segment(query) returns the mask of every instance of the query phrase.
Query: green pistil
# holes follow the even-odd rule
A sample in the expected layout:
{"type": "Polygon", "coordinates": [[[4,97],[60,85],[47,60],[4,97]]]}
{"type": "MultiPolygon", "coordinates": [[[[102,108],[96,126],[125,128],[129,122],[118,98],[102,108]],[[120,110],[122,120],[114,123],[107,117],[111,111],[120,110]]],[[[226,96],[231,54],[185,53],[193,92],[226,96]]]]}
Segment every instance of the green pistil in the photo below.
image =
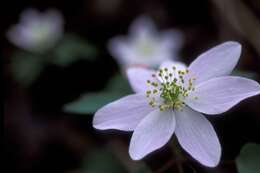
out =
{"type": "MultiPolygon", "coordinates": [[[[172,73],[168,68],[159,69],[158,74],[159,79],[163,82],[160,85],[156,82],[152,82],[151,80],[147,80],[147,84],[151,87],[151,90],[146,91],[146,97],[147,97],[149,101],[149,105],[153,107],[157,107],[162,111],[166,110],[167,109],[181,109],[184,105],[183,101],[180,100],[180,98],[186,97],[190,94],[188,93],[195,90],[193,86],[193,82],[196,78],[189,78],[186,82],[184,79],[184,75],[185,75],[190,71],[186,70],[182,71],[178,70],[177,72],[176,67],[172,67],[173,71],[172,73]],[[159,97],[154,95],[159,94],[160,98],[162,98],[163,101],[159,103],[155,99],[159,97]],[[185,85],[183,84],[187,84],[187,86],[185,85]]],[[[195,96],[193,99],[196,100],[199,98],[195,96]]],[[[155,78],[155,74],[153,74],[152,77],[155,78]]]]}
{"type": "Polygon", "coordinates": [[[165,99],[166,102],[174,102],[178,99],[178,95],[179,96],[181,92],[180,91],[180,87],[173,82],[172,83],[168,82],[162,85],[162,91],[160,95],[161,98],[165,99]]]}

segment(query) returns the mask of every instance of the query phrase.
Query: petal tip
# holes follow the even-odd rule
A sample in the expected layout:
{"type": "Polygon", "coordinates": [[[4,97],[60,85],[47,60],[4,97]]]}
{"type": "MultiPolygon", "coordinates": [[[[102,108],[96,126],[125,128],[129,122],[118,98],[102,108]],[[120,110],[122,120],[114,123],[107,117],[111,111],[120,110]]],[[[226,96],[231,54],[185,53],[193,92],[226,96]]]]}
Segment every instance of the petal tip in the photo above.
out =
{"type": "Polygon", "coordinates": [[[219,162],[220,161],[216,162],[209,163],[206,165],[205,166],[212,168],[217,167],[219,163],[219,162]]]}
{"type": "Polygon", "coordinates": [[[241,51],[242,47],[242,46],[239,42],[233,41],[228,41],[223,44],[229,45],[229,46],[237,49],[241,51]]]}
{"type": "Polygon", "coordinates": [[[210,161],[209,159],[206,165],[205,163],[205,166],[212,167],[210,168],[217,167],[220,162],[221,156],[221,147],[219,143],[218,154],[214,159],[213,157],[210,161]]]}
{"type": "Polygon", "coordinates": [[[101,124],[98,117],[98,112],[96,112],[93,118],[92,125],[95,129],[101,130],[105,130],[106,129],[102,126],[102,122],[101,124]]]}
{"type": "Polygon", "coordinates": [[[135,19],[131,25],[132,29],[133,27],[133,30],[137,31],[135,29],[139,28],[137,27],[141,27],[145,28],[148,27],[148,28],[154,25],[152,18],[149,16],[144,14],[140,16],[135,19]]]}
{"type": "Polygon", "coordinates": [[[100,125],[97,121],[94,115],[94,118],[92,122],[92,126],[96,129],[102,129],[100,125]]]}
{"type": "Polygon", "coordinates": [[[144,156],[140,156],[142,155],[135,153],[137,152],[132,151],[132,150],[130,146],[129,152],[130,158],[135,161],[141,160],[143,157],[144,156]]]}
{"type": "Polygon", "coordinates": [[[221,155],[221,153],[219,156],[214,159],[211,159],[203,161],[198,161],[205,166],[212,168],[217,167],[220,161],[221,155]]]}

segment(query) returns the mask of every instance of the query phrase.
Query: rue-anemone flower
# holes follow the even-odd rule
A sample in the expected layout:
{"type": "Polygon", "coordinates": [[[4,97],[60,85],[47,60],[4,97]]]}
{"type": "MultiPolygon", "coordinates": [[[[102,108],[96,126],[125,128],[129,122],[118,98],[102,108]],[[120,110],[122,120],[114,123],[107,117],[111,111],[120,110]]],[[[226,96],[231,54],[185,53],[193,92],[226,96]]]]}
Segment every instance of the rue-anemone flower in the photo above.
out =
{"type": "Polygon", "coordinates": [[[7,33],[7,37],[9,41],[18,47],[31,52],[43,52],[53,47],[62,36],[64,28],[63,27],[63,17],[57,10],[53,9],[49,9],[44,12],[40,12],[35,9],[30,8],[22,12],[20,16],[20,22],[9,29],[7,33]]]}
{"type": "Polygon", "coordinates": [[[241,45],[236,42],[229,41],[215,47],[202,54],[187,67],[182,64],[169,61],[163,62],[158,71],[137,67],[130,68],[127,72],[130,84],[136,93],[122,98],[107,105],[98,110],[94,116],[93,125],[96,129],[116,129],[126,131],[134,131],[131,140],[129,150],[130,155],[133,160],[137,160],[141,159],[151,152],[160,148],[166,144],[174,133],[182,148],[203,165],[210,167],[215,167],[219,163],[221,155],[221,146],[215,131],[213,127],[203,114],[213,115],[222,113],[227,111],[242,100],[260,93],[260,85],[255,81],[243,77],[229,76],[239,59],[241,52],[241,45]]]}
{"type": "Polygon", "coordinates": [[[162,61],[169,60],[173,58],[175,60],[179,57],[178,52],[182,45],[183,39],[182,35],[180,31],[174,30],[167,30],[162,32],[158,32],[154,23],[152,19],[147,16],[141,16],[136,19],[131,25],[129,31],[129,36],[117,36],[109,41],[108,45],[108,49],[110,53],[119,63],[121,65],[125,68],[134,65],[141,65],[151,67],[158,67],[162,61]]]}

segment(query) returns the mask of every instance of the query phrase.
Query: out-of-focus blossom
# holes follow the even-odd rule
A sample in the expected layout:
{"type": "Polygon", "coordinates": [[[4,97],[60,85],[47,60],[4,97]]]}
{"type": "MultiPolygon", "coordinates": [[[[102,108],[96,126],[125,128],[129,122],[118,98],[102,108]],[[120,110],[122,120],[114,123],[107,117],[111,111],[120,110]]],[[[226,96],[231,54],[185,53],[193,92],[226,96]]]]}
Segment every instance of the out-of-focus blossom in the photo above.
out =
{"type": "Polygon", "coordinates": [[[110,40],[109,45],[108,43],[108,48],[111,54],[119,63],[125,67],[132,65],[143,65],[151,67],[158,66],[160,65],[162,61],[173,59],[177,59],[179,57],[178,52],[182,44],[183,40],[182,35],[179,31],[173,30],[169,30],[162,32],[158,32],[153,22],[148,16],[143,16],[136,19],[130,27],[129,36],[118,36],[110,40]]]}
{"type": "Polygon", "coordinates": [[[7,33],[7,37],[11,43],[19,47],[28,51],[35,52],[43,52],[53,47],[62,36],[63,34],[63,17],[58,11],[54,9],[50,9],[44,12],[40,12],[35,9],[27,9],[22,12],[19,23],[13,26],[9,29],[7,33]]]}
{"type": "Polygon", "coordinates": [[[232,76],[228,76],[234,68],[238,61],[241,53],[241,44],[234,42],[226,42],[209,50],[201,55],[187,67],[183,64],[167,61],[163,63],[158,71],[149,70],[145,68],[137,67],[130,68],[127,73],[130,83],[136,94],[131,95],[124,97],[105,106],[96,112],[93,122],[93,126],[98,129],[117,129],[125,131],[134,131],[131,139],[129,151],[131,158],[135,160],[141,159],[150,153],[166,144],[170,139],[174,132],[182,148],[187,151],[190,155],[201,163],[206,166],[213,167],[219,163],[221,155],[221,146],[215,131],[211,124],[201,113],[213,115],[222,113],[227,111],[242,100],[260,93],[260,85],[256,82],[246,78],[232,76]]]}

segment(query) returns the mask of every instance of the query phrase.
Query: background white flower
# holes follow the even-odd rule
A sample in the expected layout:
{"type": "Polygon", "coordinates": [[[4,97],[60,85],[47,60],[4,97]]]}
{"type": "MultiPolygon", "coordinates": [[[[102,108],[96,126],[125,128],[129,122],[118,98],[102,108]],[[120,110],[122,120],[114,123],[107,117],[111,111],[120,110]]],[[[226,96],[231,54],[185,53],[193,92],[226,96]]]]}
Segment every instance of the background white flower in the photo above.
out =
{"type": "Polygon", "coordinates": [[[54,46],[58,40],[62,37],[63,33],[63,17],[58,11],[54,9],[50,9],[43,13],[40,12],[35,9],[27,9],[22,12],[19,23],[13,26],[9,29],[7,33],[7,37],[11,43],[19,47],[28,51],[35,52],[42,52],[54,46]]]}
{"type": "Polygon", "coordinates": [[[134,131],[130,144],[129,151],[131,158],[135,160],[141,159],[150,153],[166,144],[175,131],[178,140],[183,149],[187,151],[193,158],[197,160],[205,166],[214,167],[219,163],[221,155],[221,147],[218,138],[214,129],[210,122],[200,113],[211,114],[219,114],[225,112],[244,99],[256,95],[260,93],[260,85],[256,82],[252,80],[240,77],[228,76],[238,62],[241,51],[241,44],[234,42],[227,42],[213,48],[202,54],[186,68],[183,64],[175,64],[169,61],[164,62],[158,71],[149,70],[144,68],[130,68],[127,73],[131,84],[136,94],[131,95],[124,97],[105,106],[96,112],[93,122],[93,126],[98,129],[117,129],[127,131],[134,131]]]}
{"type": "Polygon", "coordinates": [[[119,36],[114,38],[109,41],[108,48],[112,56],[122,65],[127,67],[131,65],[145,65],[150,67],[155,66],[159,66],[163,60],[178,59],[179,57],[178,52],[182,45],[183,39],[182,35],[179,31],[175,30],[169,30],[162,32],[157,32],[155,25],[152,20],[152,19],[146,16],[141,16],[134,21],[130,27],[128,36],[119,36]]]}

